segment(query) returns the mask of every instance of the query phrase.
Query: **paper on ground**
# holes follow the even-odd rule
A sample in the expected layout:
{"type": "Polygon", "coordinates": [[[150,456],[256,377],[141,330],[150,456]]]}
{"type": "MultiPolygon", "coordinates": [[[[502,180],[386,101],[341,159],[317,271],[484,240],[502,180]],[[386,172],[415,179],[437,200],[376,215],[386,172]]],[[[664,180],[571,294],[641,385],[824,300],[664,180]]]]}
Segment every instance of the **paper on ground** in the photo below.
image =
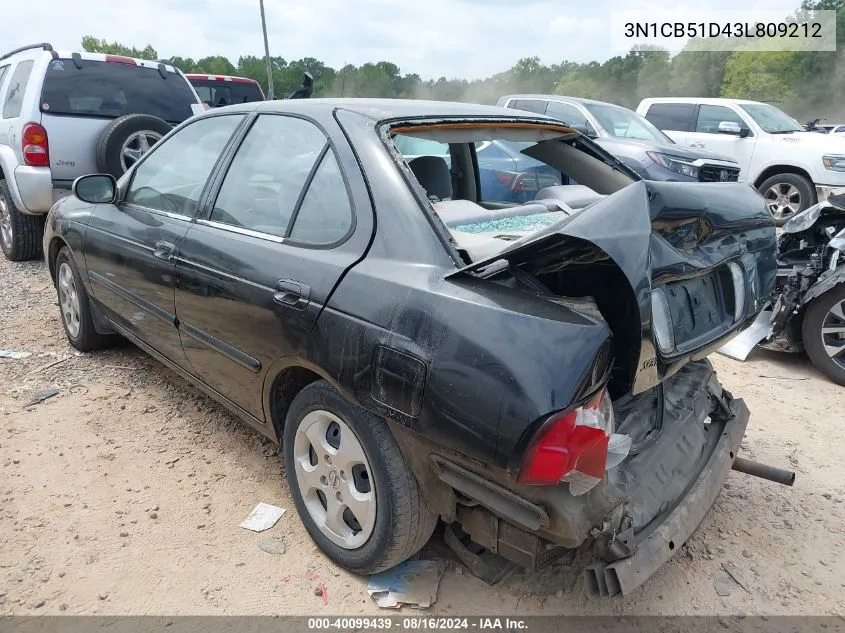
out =
{"type": "Polygon", "coordinates": [[[33,354],[31,352],[23,351],[4,350],[0,350],[0,358],[21,359],[27,358],[33,354]]]}
{"type": "Polygon", "coordinates": [[[371,576],[367,588],[368,594],[375,599],[378,605],[383,608],[397,608],[404,604],[423,608],[427,608],[436,600],[438,588],[443,572],[443,564],[438,561],[406,561],[386,571],[371,576]]]}
{"type": "Polygon", "coordinates": [[[278,520],[282,517],[286,510],[274,505],[261,502],[256,505],[248,516],[240,525],[240,527],[254,531],[259,532],[266,530],[274,526],[278,520]]]}

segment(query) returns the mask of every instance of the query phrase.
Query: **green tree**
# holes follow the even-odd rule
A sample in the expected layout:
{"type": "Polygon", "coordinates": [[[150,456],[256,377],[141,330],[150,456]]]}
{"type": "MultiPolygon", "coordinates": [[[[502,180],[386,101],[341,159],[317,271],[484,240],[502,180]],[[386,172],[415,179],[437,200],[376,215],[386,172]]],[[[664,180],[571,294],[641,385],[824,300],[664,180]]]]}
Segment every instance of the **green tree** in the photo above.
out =
{"type": "Polygon", "coordinates": [[[154,60],[158,59],[158,54],[154,48],[149,44],[145,47],[141,49],[127,46],[117,42],[109,42],[104,39],[100,39],[86,34],[82,39],[82,47],[84,51],[89,52],[118,55],[150,60],[154,60]]]}

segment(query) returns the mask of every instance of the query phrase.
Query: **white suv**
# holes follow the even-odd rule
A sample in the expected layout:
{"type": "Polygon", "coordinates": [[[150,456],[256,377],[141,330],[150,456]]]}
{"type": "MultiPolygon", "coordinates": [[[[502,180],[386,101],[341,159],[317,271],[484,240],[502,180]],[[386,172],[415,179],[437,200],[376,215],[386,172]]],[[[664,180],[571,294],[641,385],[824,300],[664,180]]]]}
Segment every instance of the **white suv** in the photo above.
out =
{"type": "Polygon", "coordinates": [[[74,179],[85,174],[97,172],[120,176],[175,125],[204,110],[200,99],[184,75],[170,63],[148,61],[119,56],[90,53],[60,53],[45,43],[22,47],[0,57],[0,246],[6,258],[16,261],[34,258],[40,255],[44,218],[55,200],[69,193],[74,179]]]}
{"type": "Polygon", "coordinates": [[[832,190],[845,186],[845,138],[806,131],[804,127],[774,106],[754,101],[716,98],[649,98],[641,101],[636,110],[678,143],[691,147],[719,153],[735,158],[741,167],[740,182],[750,183],[764,196],[768,207],[779,225],[816,202],[825,200],[832,190]]]}

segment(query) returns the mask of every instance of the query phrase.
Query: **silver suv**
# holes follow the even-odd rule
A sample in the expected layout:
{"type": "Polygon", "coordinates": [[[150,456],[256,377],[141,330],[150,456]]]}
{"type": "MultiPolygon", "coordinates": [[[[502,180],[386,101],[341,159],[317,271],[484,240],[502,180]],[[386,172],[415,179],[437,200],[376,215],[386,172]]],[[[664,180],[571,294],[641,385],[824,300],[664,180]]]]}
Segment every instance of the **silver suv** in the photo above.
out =
{"type": "Polygon", "coordinates": [[[108,173],[118,178],[175,125],[204,110],[202,103],[186,77],[168,62],[140,60],[127,57],[92,53],[66,53],[54,51],[49,44],[44,43],[19,48],[0,56],[0,247],[7,258],[16,262],[40,256],[44,218],[55,200],[68,194],[76,177],[93,172],[108,173]]]}

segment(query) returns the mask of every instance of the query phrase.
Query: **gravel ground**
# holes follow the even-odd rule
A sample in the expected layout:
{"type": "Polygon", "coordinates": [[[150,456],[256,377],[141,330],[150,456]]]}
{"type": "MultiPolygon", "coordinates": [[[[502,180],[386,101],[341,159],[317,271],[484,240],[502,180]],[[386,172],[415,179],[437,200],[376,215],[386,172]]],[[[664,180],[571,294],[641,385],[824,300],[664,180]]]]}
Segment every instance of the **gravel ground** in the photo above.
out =
{"type": "MultiPolygon", "coordinates": [[[[60,323],[55,293],[42,261],[14,265],[0,257],[0,348],[33,352],[26,360],[0,360],[0,614],[375,614],[379,609],[366,594],[366,580],[338,569],[317,550],[299,522],[283,479],[278,449],[164,367],[130,345],[83,356],[68,346],[60,323]],[[237,527],[259,500],[289,509],[274,528],[259,535],[237,527]],[[58,388],[58,394],[35,406],[25,406],[35,392],[45,387],[58,388]],[[327,605],[313,589],[326,583],[327,605]]],[[[568,556],[535,573],[517,572],[490,588],[456,564],[436,534],[424,553],[448,561],[432,614],[845,614],[845,465],[843,461],[845,390],[823,379],[804,358],[757,351],[743,364],[718,356],[713,358],[725,386],[748,403],[752,413],[743,455],[798,471],[793,489],[732,472],[713,511],[690,541],[646,585],[626,599],[587,601],[579,571],[587,561],[583,555],[568,556]],[[727,576],[722,564],[733,565],[742,585],[727,576]]]]}

